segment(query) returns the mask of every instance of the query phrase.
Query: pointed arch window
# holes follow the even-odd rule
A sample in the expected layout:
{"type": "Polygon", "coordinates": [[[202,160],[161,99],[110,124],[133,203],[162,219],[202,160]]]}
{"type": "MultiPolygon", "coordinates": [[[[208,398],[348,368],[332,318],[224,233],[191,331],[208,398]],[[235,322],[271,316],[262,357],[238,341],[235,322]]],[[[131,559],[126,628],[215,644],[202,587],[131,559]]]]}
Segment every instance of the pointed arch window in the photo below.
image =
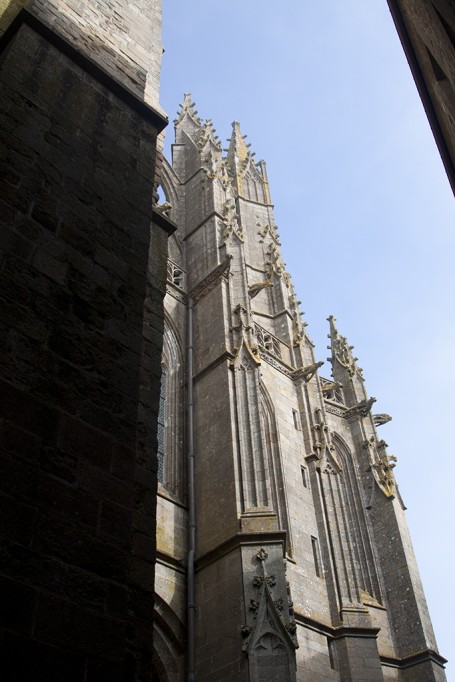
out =
{"type": "Polygon", "coordinates": [[[260,385],[261,407],[260,414],[262,434],[263,441],[265,445],[266,457],[269,476],[269,487],[270,491],[271,505],[277,515],[278,522],[280,529],[287,530],[287,543],[286,550],[289,556],[292,556],[292,541],[288,509],[279,443],[277,427],[273,403],[271,398],[262,381],[260,385]]]}
{"type": "Polygon", "coordinates": [[[340,491],[342,502],[341,506],[345,520],[345,528],[350,537],[350,545],[352,549],[353,573],[360,588],[371,597],[381,603],[382,599],[376,560],[371,539],[371,532],[368,519],[365,513],[366,496],[365,491],[357,473],[358,469],[352,451],[338,433],[333,433],[333,443],[335,447],[336,456],[341,466],[343,474],[339,479],[340,491]]]}
{"type": "Polygon", "coordinates": [[[162,485],[164,482],[164,468],[165,446],[165,420],[166,380],[166,370],[163,366],[160,387],[159,409],[158,414],[157,439],[158,445],[157,449],[158,467],[158,480],[162,485]]]}
{"type": "Polygon", "coordinates": [[[177,334],[173,329],[166,318],[163,339],[162,370],[158,419],[157,439],[158,443],[158,481],[164,489],[184,502],[185,480],[185,473],[183,463],[183,368],[181,348],[179,343],[177,334]]]}

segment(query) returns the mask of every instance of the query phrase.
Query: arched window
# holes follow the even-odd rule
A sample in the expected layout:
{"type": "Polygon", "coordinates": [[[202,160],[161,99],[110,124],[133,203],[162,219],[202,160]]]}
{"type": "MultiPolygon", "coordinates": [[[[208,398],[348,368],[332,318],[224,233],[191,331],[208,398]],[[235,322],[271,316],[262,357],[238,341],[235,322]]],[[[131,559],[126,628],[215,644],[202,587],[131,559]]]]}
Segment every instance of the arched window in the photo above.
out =
{"type": "Polygon", "coordinates": [[[183,501],[185,488],[183,457],[183,369],[182,354],[177,335],[166,316],[164,328],[162,360],[162,371],[158,423],[158,481],[166,490],[183,501]]]}
{"type": "Polygon", "coordinates": [[[333,441],[337,457],[341,465],[343,472],[341,484],[341,493],[343,501],[342,507],[346,518],[346,524],[351,537],[351,543],[359,586],[372,597],[381,602],[381,592],[371,538],[368,520],[365,514],[365,494],[357,474],[352,452],[344,441],[338,434],[334,432],[333,441]]]}
{"type": "Polygon", "coordinates": [[[162,372],[160,388],[159,408],[158,417],[157,436],[158,446],[157,450],[158,466],[158,480],[162,485],[164,482],[164,468],[165,446],[165,402],[166,396],[165,392],[166,386],[166,369],[163,367],[162,372]]]}
{"type": "Polygon", "coordinates": [[[273,404],[269,394],[262,382],[260,386],[261,404],[261,422],[268,466],[270,474],[270,485],[272,506],[277,516],[280,529],[287,530],[287,553],[292,557],[292,541],[288,514],[287,501],[283,476],[280,449],[278,439],[278,435],[273,404]]]}

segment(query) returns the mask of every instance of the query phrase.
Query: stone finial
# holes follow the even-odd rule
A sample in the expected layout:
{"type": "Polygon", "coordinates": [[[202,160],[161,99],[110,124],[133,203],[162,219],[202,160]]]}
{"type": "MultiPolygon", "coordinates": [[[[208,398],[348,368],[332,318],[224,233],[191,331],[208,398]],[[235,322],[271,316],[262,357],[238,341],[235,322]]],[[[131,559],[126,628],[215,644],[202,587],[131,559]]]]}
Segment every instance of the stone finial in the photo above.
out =
{"type": "Polygon", "coordinates": [[[195,108],[195,104],[192,99],[191,93],[185,93],[183,102],[180,106],[181,108],[176,119],[173,121],[176,126],[183,121],[187,114],[198,126],[202,126],[202,121],[198,116],[198,112],[195,108]]]}
{"type": "Polygon", "coordinates": [[[241,175],[245,169],[251,154],[249,147],[245,141],[246,137],[241,133],[239,121],[234,121],[232,124],[233,131],[230,139],[229,140],[229,146],[227,152],[227,165],[233,176],[241,175]]]}
{"type": "Polygon", "coordinates": [[[229,146],[227,150],[226,164],[229,174],[233,178],[235,190],[238,195],[243,195],[243,178],[248,173],[253,175],[256,181],[264,182],[263,178],[253,158],[255,153],[250,151],[250,144],[246,142],[246,135],[243,135],[238,121],[232,122],[232,134],[229,140],[229,146]]]}
{"type": "Polygon", "coordinates": [[[200,150],[204,149],[206,145],[211,143],[216,150],[220,152],[222,151],[221,147],[221,143],[214,127],[211,119],[207,119],[203,124],[201,129],[197,140],[197,144],[200,150]]]}
{"type": "Polygon", "coordinates": [[[268,554],[264,548],[261,548],[258,552],[256,556],[257,558],[260,562],[264,562],[268,557],[268,554]]]}

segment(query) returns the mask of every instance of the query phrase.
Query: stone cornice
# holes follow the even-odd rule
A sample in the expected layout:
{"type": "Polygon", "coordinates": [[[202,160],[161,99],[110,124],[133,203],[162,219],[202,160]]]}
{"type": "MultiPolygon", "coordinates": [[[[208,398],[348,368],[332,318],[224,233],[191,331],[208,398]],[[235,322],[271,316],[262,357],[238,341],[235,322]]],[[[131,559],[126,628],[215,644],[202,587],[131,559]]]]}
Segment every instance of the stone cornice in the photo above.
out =
{"type": "Polygon", "coordinates": [[[443,657],[437,652],[431,649],[425,649],[403,658],[399,658],[383,656],[380,656],[382,665],[402,669],[406,669],[423,663],[432,662],[442,667],[447,663],[447,659],[443,657]]]}

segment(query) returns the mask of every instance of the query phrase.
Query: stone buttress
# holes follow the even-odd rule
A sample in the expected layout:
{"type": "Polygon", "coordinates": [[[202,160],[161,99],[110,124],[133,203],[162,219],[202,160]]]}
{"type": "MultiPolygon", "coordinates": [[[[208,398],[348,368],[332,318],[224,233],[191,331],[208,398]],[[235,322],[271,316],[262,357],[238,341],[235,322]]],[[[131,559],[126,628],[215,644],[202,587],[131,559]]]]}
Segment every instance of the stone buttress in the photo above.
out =
{"type": "Polygon", "coordinates": [[[386,423],[388,415],[371,415],[374,399],[369,397],[350,348],[330,317],[332,378],[321,378],[312,343],[306,331],[291,280],[283,262],[264,161],[257,163],[236,121],[225,156],[210,120],[202,122],[189,95],[185,96],[176,124],[171,166],[165,162],[161,182],[167,201],[162,207],[179,227],[170,240],[165,337],[180,369],[170,365],[170,352],[162,358],[166,378],[179,372],[178,389],[165,380],[163,409],[164,439],[159,493],[157,598],[172,604],[181,630],[185,623],[185,470],[181,463],[185,450],[183,424],[185,417],[185,305],[190,298],[194,303],[194,438],[196,467],[197,546],[196,563],[196,667],[198,680],[302,681],[344,680],[444,680],[443,660],[437,652],[403,516],[403,508],[393,474],[394,459],[386,455],[386,444],[376,436],[376,425],[386,423]]]}

